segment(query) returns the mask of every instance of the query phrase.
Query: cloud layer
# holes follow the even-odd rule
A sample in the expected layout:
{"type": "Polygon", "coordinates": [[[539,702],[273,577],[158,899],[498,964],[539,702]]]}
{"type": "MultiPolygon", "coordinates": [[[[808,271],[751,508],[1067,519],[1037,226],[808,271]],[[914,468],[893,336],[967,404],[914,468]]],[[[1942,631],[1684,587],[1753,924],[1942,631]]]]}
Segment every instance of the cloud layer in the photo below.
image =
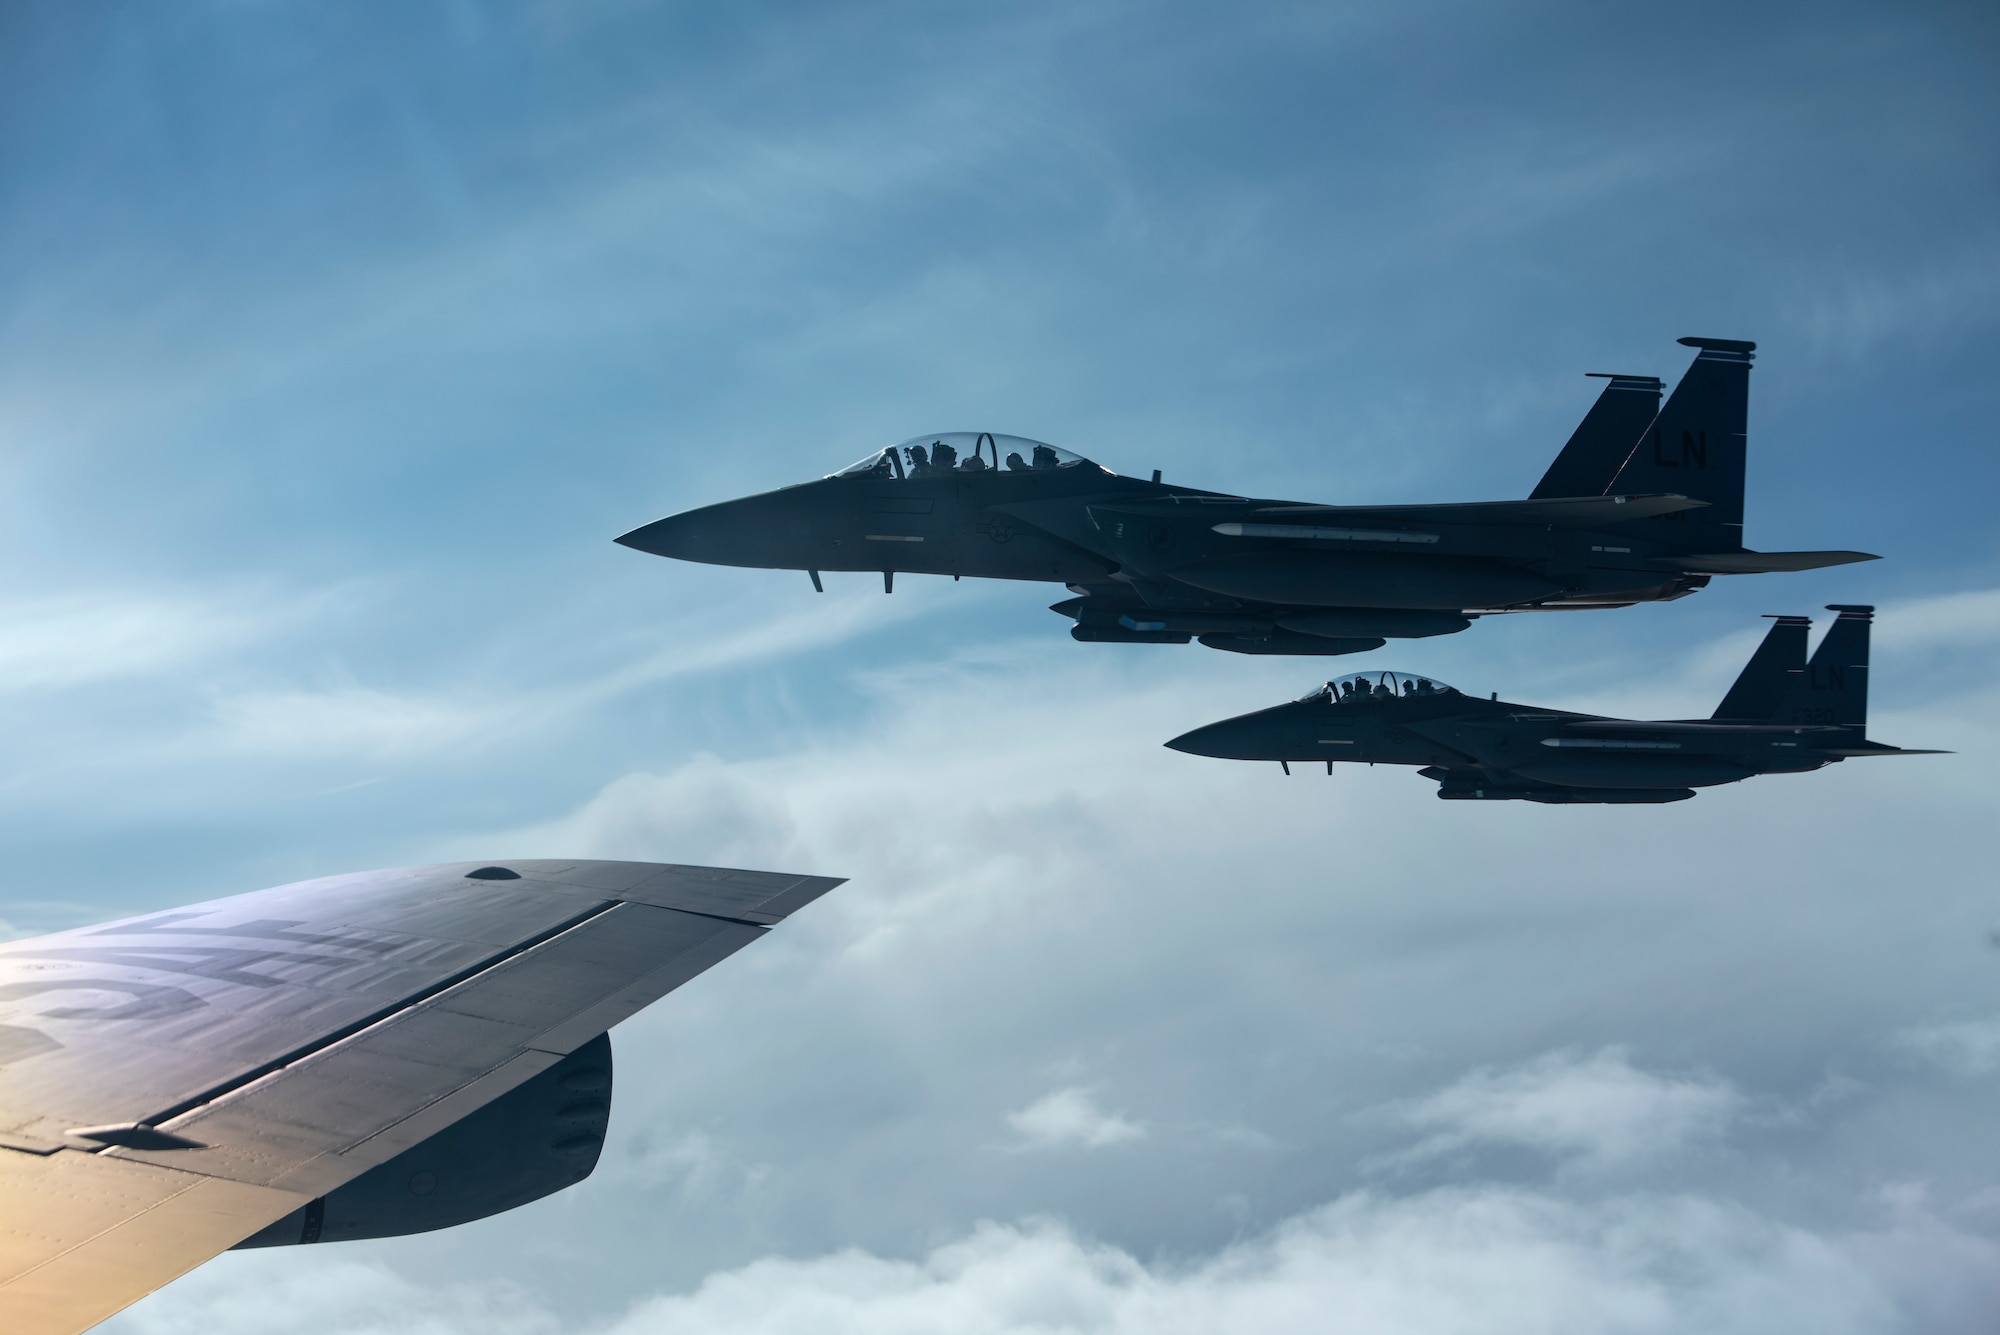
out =
{"type": "MultiPolygon", "coordinates": [[[[315,1321],[388,1335],[476,1329],[524,1335],[583,1328],[597,1335],[892,1335],[947,1331],[969,1335],[1120,1335],[1364,1329],[1391,1335],[1715,1331],[1877,1332],[1982,1329],[2000,1290],[1992,1269],[2000,1248],[1945,1225],[1908,1194],[1865,1231],[1817,1234],[1710,1197],[1642,1191],[1583,1195],[1476,1182],[1403,1194],[1357,1190],[1203,1255],[1142,1259],[1049,1219],[982,1224],[905,1260],[849,1249],[804,1259],[769,1258],[709,1275],[688,1292],[648,1298],[588,1328],[567,1325],[507,1284],[422,1286],[380,1265],[345,1258],[308,1271],[263,1264],[256,1282],[243,1272],[261,1260],[233,1258],[113,1323],[134,1335],[283,1335],[315,1321]]],[[[1531,1134],[1561,1157],[1601,1165],[1604,1144],[1621,1144],[1634,1127],[1633,1103],[1684,1104],[1687,1081],[1650,1074],[1604,1052],[1584,1061],[1556,1052],[1507,1071],[1482,1072],[1418,1104],[1420,1125],[1471,1100],[1518,1103],[1520,1090],[1616,1086],[1619,1096],[1586,1095],[1564,1118],[1560,1135],[1531,1134]]],[[[1733,1097],[1733,1090],[1708,1083],[1703,1105],[1733,1097]]],[[[1088,1105],[1067,1090],[1036,1105],[1088,1105]]],[[[1651,1152],[1672,1156],[1671,1136],[1651,1152]]]]}
{"type": "Polygon", "coordinates": [[[601,855],[844,873],[850,883],[616,1033],[619,1090],[605,1162],[588,1184],[518,1212],[435,1236],[224,1257],[114,1322],[121,1332],[1208,1329],[1973,1331],[1989,1327],[2000,1197],[1988,759],[2000,738],[1994,274],[2000,243],[1994,25],[1964,5],[1688,8],[1673,21],[1579,6],[1080,3],[949,9],[894,0],[713,10],[645,3],[306,5],[198,0],[104,17],[70,4],[10,5],[0,46],[0,737],[1,920],[34,932],[322,874],[436,858],[601,855]],[[1332,503],[1474,500],[1525,494],[1590,402],[1586,370],[1678,375],[1682,333],[1758,339],[1745,541],[1759,549],[1863,548],[1888,560],[1796,575],[1727,579],[1665,607],[1503,619],[1343,663],[1071,643],[1045,586],[845,576],[679,566],[610,543],[663,513],[807,479],[926,428],[1018,431],[1174,483],[1332,503]],[[1874,735],[1959,752],[1744,783],[1661,811],[1450,804],[1391,767],[1308,775],[1169,754],[1161,740],[1360,666],[1407,667],[1507,699],[1666,718],[1708,713],[1770,613],[1880,604],[1874,735]]]}

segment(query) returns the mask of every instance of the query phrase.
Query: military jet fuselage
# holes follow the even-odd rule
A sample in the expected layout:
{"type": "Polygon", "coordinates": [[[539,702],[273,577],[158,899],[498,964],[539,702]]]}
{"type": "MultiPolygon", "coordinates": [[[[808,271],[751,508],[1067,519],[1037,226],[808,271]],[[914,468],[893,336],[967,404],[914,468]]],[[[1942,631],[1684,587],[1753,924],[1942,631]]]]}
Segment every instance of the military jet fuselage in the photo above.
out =
{"type": "Polygon", "coordinates": [[[1329,506],[1256,499],[1122,476],[1057,447],[1016,437],[972,432],[918,437],[818,481],[678,514],[625,534],[617,541],[643,551],[690,561],[809,571],[817,587],[824,571],[900,572],[1057,582],[1078,595],[1055,605],[1079,640],[1186,643],[1251,653],[1338,654],[1376,648],[1387,639],[1453,633],[1494,612],[1622,606],[1685,596],[1718,574],[1795,570],[1871,558],[1859,552],[1757,553],[1741,545],[1747,390],[1753,343],[1684,338],[1702,351],[1663,410],[1657,379],[1616,375],[1531,496],[1523,501],[1437,505],[1329,506]]]}
{"type": "Polygon", "coordinates": [[[1836,623],[1810,661],[1806,658],[1807,617],[1780,617],[1713,716],[1706,720],[1638,721],[1575,713],[1467,696],[1433,678],[1393,671],[1354,674],[1328,683],[1297,701],[1199,728],[1165,743],[1172,749],[1203,756],[1283,762],[1348,762],[1415,766],[1440,784],[1440,799],[1525,800],[1549,804],[1671,802],[1694,796],[1694,790],[1764,774],[1809,772],[1850,757],[1921,754],[1871,741],[1865,737],[1870,607],[1839,604],[1836,623]]]}

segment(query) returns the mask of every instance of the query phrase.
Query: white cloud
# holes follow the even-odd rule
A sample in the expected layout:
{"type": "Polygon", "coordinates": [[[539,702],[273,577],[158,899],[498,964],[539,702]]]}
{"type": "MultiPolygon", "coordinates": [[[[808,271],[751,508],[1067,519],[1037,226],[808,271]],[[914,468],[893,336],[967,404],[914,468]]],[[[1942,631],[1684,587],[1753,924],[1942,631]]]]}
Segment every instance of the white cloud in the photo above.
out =
{"type": "Polygon", "coordinates": [[[446,1284],[405,1277],[379,1263],[330,1251],[311,1256],[311,1264],[286,1264],[292,1258],[273,1252],[231,1253],[96,1328],[107,1335],[475,1335],[556,1335],[560,1325],[508,1283],[446,1284]]]}
{"type": "Polygon", "coordinates": [[[715,865],[778,866],[787,862],[796,839],[795,821],[782,796],[755,782],[742,766],[732,766],[711,755],[698,755],[667,775],[631,773],[610,782],[573,814],[539,827],[498,836],[473,836],[454,841],[440,856],[485,856],[469,850],[501,846],[592,854],[611,849],[621,858],[715,865]]]}
{"type": "Polygon", "coordinates": [[[753,1189],[771,1177],[770,1165],[740,1163],[716,1136],[701,1128],[669,1136],[656,1134],[653,1128],[644,1126],[623,1141],[614,1171],[634,1181],[678,1191],[684,1198],[710,1206],[731,1191],[753,1189]]]}
{"type": "Polygon", "coordinates": [[[1408,1122],[1435,1134],[1398,1159],[1426,1158],[1482,1143],[1523,1146],[1599,1167],[1621,1166],[1667,1154],[1694,1138],[1719,1132],[1739,1109],[1742,1100],[1727,1084],[1712,1078],[1660,1076],[1633,1067],[1624,1051],[1610,1047],[1586,1058],[1570,1051],[1552,1052],[1515,1067],[1497,1071],[1483,1067],[1407,1109],[1408,1122]]]}
{"type": "Polygon", "coordinates": [[[1909,1028],[1897,1036],[1900,1045],[1955,1073],[1973,1076],[1989,1074],[2000,1069],[2000,1015],[1941,1022],[1909,1028]]]}
{"type": "Polygon", "coordinates": [[[1314,1335],[1330,1331],[1390,1335],[1786,1335],[1984,1334],[1995,1297],[2000,1247],[1943,1223],[1907,1192],[1884,1202],[1889,1218],[1874,1230],[1818,1234],[1697,1195],[1635,1194],[1586,1203],[1532,1191],[1487,1186],[1437,1190],[1406,1197],[1354,1192],[1203,1256],[1145,1262],[1123,1249],[1094,1242],[1059,1222],[983,1223],[911,1260],[850,1249],[806,1259],[771,1257],[711,1274],[689,1292],[651,1296],[611,1321],[561,1324],[513,1285],[421,1282],[332,1248],[230,1254],[104,1324],[104,1335],[548,1335],[562,1329],[601,1335],[1314,1335]]]}
{"type": "Polygon", "coordinates": [[[1091,1092],[1084,1087],[1070,1087],[1050,1093],[1006,1117],[1010,1126],[1034,1147],[1077,1146],[1099,1148],[1143,1138],[1147,1133],[1144,1125],[1098,1108],[1091,1092]]]}
{"type": "MultiPolygon", "coordinates": [[[[883,1255],[982,1218],[1020,1219],[1050,1208],[1138,1255],[1189,1254],[1354,1186],[1358,1164],[1422,1160],[1424,1183],[1503,1164],[1549,1168],[1552,1195],[1637,1187],[1751,1196],[1787,1221],[1818,1221],[1847,1207],[1801,1199],[1796,1182],[1842,1180],[1844,1135],[1867,1136],[1891,1083],[1870,1078],[1861,1093],[1711,1154],[1714,1141],[1766,1102],[1799,1108],[1825,1074],[1881,1054],[1845,1020],[1857,953],[1911,938],[1909,904],[1886,902],[1854,853],[1939,828],[1933,886],[1960,883],[1978,856],[1923,799],[1856,787],[1845,773],[1711,794],[1669,812],[1443,805],[1407,770],[1344,768],[1334,777],[1186,758],[1150,745],[1179,727],[1281,699],[1298,667],[1199,658],[1172,666],[1035,643],[861,679],[878,704],[852,727],[827,728],[801,712],[782,753],[626,775],[555,822],[461,840],[467,857],[497,849],[765,866],[855,878],[742,957],[635,1021],[621,1051],[678,1054],[655,1074],[635,1060],[620,1090],[628,1116],[659,1127],[727,1127],[731,1162],[773,1165],[773,1180],[748,1194],[726,1173],[696,1211],[699,1154],[662,1159],[660,1174],[688,1188],[601,1196],[628,1214],[746,1240],[675,1277],[679,1285],[772,1251],[808,1256],[854,1242],[883,1255]],[[1788,951],[1808,910],[1854,944],[1788,951]],[[1689,880],[1682,855],[1692,841],[1731,858],[1726,873],[1689,880]],[[1107,1115],[1149,1131],[1087,1154],[1091,1126],[1107,1115]],[[1743,1093],[1702,1068],[1759,1072],[1789,1062],[1790,1072],[1743,1093]],[[721,1026],[777,1037],[762,1056],[711,1042],[721,1026]],[[1144,1089],[1136,1110],[1102,1094],[1029,1101],[1032,1094],[1144,1089]],[[1523,1032],[1572,1046],[1521,1062],[1523,1032]],[[1779,1018],[1776,1033],[1738,1024],[1743,1008],[1779,1018]],[[1239,1141],[1186,1133],[1214,1125],[1251,1128],[1239,1141]],[[1696,976],[1748,980],[1729,988],[1689,988],[1696,976]],[[1688,1052],[1668,1069],[1633,1053],[1688,1052]],[[856,1199],[854,1182],[903,1184],[856,1199]],[[1038,1153],[979,1153],[1000,1140],[1038,1153]]],[[[1897,977],[1899,1017],[1930,1014],[1939,974],[1916,966],[1897,977]]],[[[1885,1150],[1894,1174],[1930,1177],[1959,1150],[1885,1150]]]]}
{"type": "Polygon", "coordinates": [[[1088,910],[1074,888],[1112,844],[1133,835],[1161,838],[1139,815],[1138,793],[1174,791],[1174,775],[1145,751],[1109,764],[1103,735],[1121,726],[1140,738],[1167,735],[1158,718],[1161,692],[1126,691],[1101,667],[1069,666],[1061,698],[1049,698],[1048,648],[993,653],[985,661],[932,664],[860,683],[882,701],[880,722],[851,737],[828,737],[804,719],[791,749],[776,758],[733,762],[701,755],[665,774],[635,772],[611,781],[573,812],[545,825],[455,839],[451,851],[522,846],[576,855],[811,869],[856,877],[836,902],[859,926],[848,949],[878,956],[915,933],[928,940],[973,929],[1014,932],[1035,927],[1024,915],[1060,901],[1072,913],[1088,910]]]}
{"type": "Polygon", "coordinates": [[[1536,1194],[1491,1189],[1440,1192],[1403,1200],[1351,1195],[1197,1262],[1145,1264],[1121,1249],[1090,1244],[1060,1225],[984,1226],[914,1262],[851,1251],[804,1261],[771,1259],[709,1277],[696,1292],[643,1303],[606,1335],[1013,1335],[1175,1335],[1352,1331],[1378,1335],[1460,1335],[1589,1332],[1812,1332],[1821,1335],[1891,1329],[1892,1304],[1877,1282],[1830,1241],[1695,1198],[1648,1197],[1579,1206],[1536,1194]]]}

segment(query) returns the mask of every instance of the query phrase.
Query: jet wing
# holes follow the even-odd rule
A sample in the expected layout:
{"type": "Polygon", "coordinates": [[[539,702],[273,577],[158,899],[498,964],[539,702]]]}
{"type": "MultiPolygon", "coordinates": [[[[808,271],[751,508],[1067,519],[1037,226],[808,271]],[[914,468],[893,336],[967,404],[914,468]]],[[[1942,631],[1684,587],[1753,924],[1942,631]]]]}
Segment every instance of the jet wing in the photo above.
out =
{"type": "Polygon", "coordinates": [[[1839,725],[1816,725],[1777,723],[1720,723],[1709,720],[1650,721],[1591,718],[1569,724],[1571,728],[1674,732],[1697,732],[1709,734],[1835,734],[1851,731],[1839,725]]]}
{"type": "MultiPolygon", "coordinates": [[[[1738,735],[1796,734],[1821,737],[1851,733],[1853,729],[1837,725],[1717,723],[1706,720],[1669,721],[1633,721],[1610,719],[1589,719],[1568,725],[1579,730],[1592,729],[1738,735]]],[[[1871,756],[1953,754],[1949,751],[1901,748],[1865,740],[1846,746],[1813,745],[1817,754],[1853,758],[1871,756]]]]}
{"type": "Polygon", "coordinates": [[[839,883],[839,879],[698,867],[593,861],[519,861],[406,868],[326,878],[0,946],[0,1325],[13,1335],[67,1335],[85,1330],[160,1285],[479,1108],[764,933],[774,923],[839,883]]]}
{"type": "Polygon", "coordinates": [[[1646,494],[1427,505],[1333,506],[1279,504],[1260,505],[1256,514],[1326,521],[1460,524],[1473,525],[1511,525],[1587,529],[1706,507],[1710,503],[1675,494],[1646,494]]]}

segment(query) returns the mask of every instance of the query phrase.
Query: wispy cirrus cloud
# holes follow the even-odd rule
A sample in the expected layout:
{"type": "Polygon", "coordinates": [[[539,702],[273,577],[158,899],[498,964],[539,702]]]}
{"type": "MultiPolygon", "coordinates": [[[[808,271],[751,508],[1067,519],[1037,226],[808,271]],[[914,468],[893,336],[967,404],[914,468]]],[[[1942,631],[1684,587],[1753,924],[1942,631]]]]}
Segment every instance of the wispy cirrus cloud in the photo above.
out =
{"type": "Polygon", "coordinates": [[[249,586],[202,590],[144,589],[86,589],[56,594],[0,594],[0,693],[57,691],[114,681],[170,675],[238,653],[251,645],[277,637],[311,619],[330,595],[282,593],[272,589],[249,586]]]}

